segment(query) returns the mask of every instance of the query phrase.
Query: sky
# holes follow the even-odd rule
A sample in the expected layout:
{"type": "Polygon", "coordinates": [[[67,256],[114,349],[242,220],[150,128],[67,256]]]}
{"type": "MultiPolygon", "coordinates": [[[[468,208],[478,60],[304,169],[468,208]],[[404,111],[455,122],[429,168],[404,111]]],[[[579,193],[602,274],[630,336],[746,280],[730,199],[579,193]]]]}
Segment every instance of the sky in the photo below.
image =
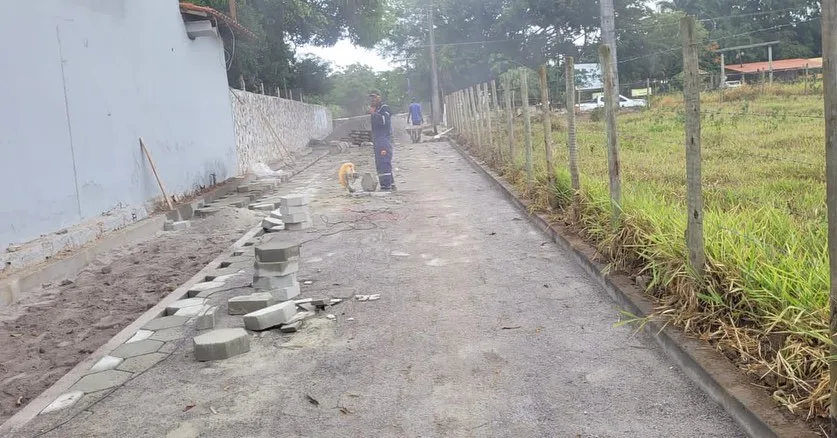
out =
{"type": "Polygon", "coordinates": [[[301,46],[298,50],[298,54],[312,54],[324,59],[332,63],[336,70],[355,63],[366,64],[376,71],[385,71],[393,69],[395,66],[386,59],[377,54],[375,51],[354,46],[349,40],[342,40],[332,47],[301,46]]]}

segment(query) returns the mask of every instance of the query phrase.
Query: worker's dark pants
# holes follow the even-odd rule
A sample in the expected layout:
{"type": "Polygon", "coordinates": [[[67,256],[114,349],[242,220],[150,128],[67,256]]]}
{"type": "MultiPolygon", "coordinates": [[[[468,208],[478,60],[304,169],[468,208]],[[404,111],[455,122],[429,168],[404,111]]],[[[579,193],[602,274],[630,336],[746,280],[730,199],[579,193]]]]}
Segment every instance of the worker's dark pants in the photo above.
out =
{"type": "Polygon", "coordinates": [[[392,157],[393,149],[391,139],[386,137],[379,137],[374,139],[375,159],[377,172],[381,188],[384,189],[390,189],[394,181],[392,166],[392,157]]]}

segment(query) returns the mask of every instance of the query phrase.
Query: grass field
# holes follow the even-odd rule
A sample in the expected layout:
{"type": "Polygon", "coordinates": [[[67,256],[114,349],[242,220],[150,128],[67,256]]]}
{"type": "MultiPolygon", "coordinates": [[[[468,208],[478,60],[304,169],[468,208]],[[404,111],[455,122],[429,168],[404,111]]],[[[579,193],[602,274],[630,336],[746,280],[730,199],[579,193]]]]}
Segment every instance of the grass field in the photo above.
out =
{"type": "MultiPolygon", "coordinates": [[[[583,206],[573,220],[578,229],[598,245],[602,253],[610,255],[614,267],[648,279],[648,292],[659,300],[659,315],[712,344],[773,394],[774,399],[794,412],[812,417],[825,415],[828,395],[827,355],[828,331],[828,278],[825,191],[823,102],[819,91],[805,96],[803,87],[791,85],[768,88],[748,87],[727,91],[724,104],[714,92],[702,96],[703,176],[708,285],[699,289],[686,269],[685,224],[685,156],[682,96],[676,95],[655,98],[652,109],[619,115],[619,131],[623,176],[623,221],[619,231],[611,232],[604,122],[585,117],[578,121],[578,138],[583,206]]],[[[566,207],[571,199],[565,117],[553,115],[553,137],[557,178],[556,187],[547,187],[543,131],[539,118],[532,121],[534,152],[537,184],[526,194],[544,209],[550,197],[566,207]]],[[[526,188],[522,140],[522,121],[516,123],[517,154],[514,160],[496,160],[496,154],[477,151],[521,190],[526,188]]],[[[506,145],[506,129],[499,119],[494,124],[495,146],[506,145]]]]}

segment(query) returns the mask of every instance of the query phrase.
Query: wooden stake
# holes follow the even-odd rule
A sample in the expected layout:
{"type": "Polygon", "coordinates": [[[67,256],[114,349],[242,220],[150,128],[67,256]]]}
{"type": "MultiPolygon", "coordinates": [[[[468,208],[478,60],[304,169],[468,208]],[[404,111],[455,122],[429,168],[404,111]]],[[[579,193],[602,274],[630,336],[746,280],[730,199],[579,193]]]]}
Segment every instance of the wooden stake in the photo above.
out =
{"type": "Polygon", "coordinates": [[[519,69],[521,82],[521,92],[522,108],[524,120],[525,158],[528,190],[532,189],[534,180],[533,167],[533,150],[532,143],[531,120],[529,109],[528,74],[527,68],[519,69]]]}
{"type": "Polygon", "coordinates": [[[486,120],[486,127],[488,143],[488,149],[489,153],[494,153],[494,148],[492,126],[491,113],[489,100],[490,98],[488,95],[489,87],[488,83],[484,83],[483,86],[484,93],[483,94],[483,114],[486,120]]]}
{"type": "Polygon", "coordinates": [[[555,169],[553,159],[551,113],[549,107],[549,94],[546,64],[540,66],[539,73],[542,107],[543,128],[545,147],[545,151],[547,167],[547,175],[550,188],[555,184],[555,169]]]}
{"type": "Polygon", "coordinates": [[[496,80],[492,80],[491,83],[491,88],[492,94],[491,94],[493,105],[492,110],[496,112],[499,108],[498,97],[497,91],[496,80]]]}
{"type": "Polygon", "coordinates": [[[566,80],[567,108],[568,143],[569,153],[569,163],[572,186],[574,194],[574,207],[578,207],[578,197],[580,190],[580,180],[578,166],[578,151],[576,135],[575,96],[574,57],[566,57],[566,63],[565,76],[566,80]]]}
{"type": "Polygon", "coordinates": [[[688,214],[687,233],[687,245],[689,253],[689,263],[692,270],[699,280],[702,281],[706,262],[703,229],[703,220],[704,216],[702,195],[701,146],[700,84],[698,58],[698,47],[695,31],[695,22],[694,17],[689,16],[681,18],[681,33],[683,44],[684,82],[687,178],[687,210],[688,214]]]}
{"type": "Polygon", "coordinates": [[[511,90],[511,81],[507,79],[503,86],[506,110],[507,122],[508,148],[509,156],[512,164],[514,164],[516,157],[514,138],[514,122],[512,98],[513,96],[513,90],[511,90]]]}
{"type": "MultiPolygon", "coordinates": [[[[612,207],[612,226],[614,231],[618,229],[621,216],[621,160],[619,154],[619,147],[617,129],[618,95],[614,97],[616,93],[604,92],[607,138],[608,159],[610,192],[612,207]]],[[[614,82],[611,52],[607,45],[602,45],[599,52],[604,79],[604,90],[613,90],[614,82]]]]}
{"type": "Polygon", "coordinates": [[[141,148],[148,160],[151,167],[156,180],[157,181],[163,197],[165,200],[169,210],[173,210],[174,208],[172,203],[167,194],[162,181],[159,176],[156,167],[155,163],[144,143],[143,139],[140,136],[139,141],[141,148]]]}

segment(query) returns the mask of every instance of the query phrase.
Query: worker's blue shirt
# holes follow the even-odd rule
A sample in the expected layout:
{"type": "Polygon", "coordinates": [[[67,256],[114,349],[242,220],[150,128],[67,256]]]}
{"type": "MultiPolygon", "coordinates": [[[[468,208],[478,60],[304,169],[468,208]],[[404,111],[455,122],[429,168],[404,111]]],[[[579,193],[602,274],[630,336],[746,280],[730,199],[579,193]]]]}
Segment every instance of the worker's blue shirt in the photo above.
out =
{"type": "Polygon", "coordinates": [[[392,133],[392,127],[391,122],[392,114],[390,109],[386,104],[380,103],[374,112],[371,116],[371,120],[373,139],[378,140],[387,140],[391,139],[392,133]]]}
{"type": "Polygon", "coordinates": [[[409,107],[409,111],[410,119],[413,125],[420,125],[423,121],[422,113],[421,111],[421,107],[419,103],[412,103],[409,107]]]}

